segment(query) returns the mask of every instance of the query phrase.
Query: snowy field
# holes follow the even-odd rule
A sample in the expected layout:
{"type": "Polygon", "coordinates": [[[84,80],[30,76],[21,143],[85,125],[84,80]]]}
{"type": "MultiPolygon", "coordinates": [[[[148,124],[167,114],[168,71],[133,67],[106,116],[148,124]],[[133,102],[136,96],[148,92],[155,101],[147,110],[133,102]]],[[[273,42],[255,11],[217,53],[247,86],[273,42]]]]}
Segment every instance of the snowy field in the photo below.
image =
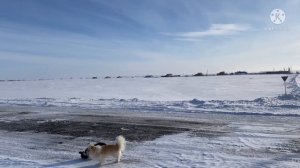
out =
{"type": "Polygon", "coordinates": [[[78,151],[84,149],[89,142],[103,141],[112,143],[112,139],[99,136],[77,136],[66,134],[54,134],[52,130],[43,129],[39,131],[21,127],[13,127],[24,121],[36,122],[39,127],[45,123],[57,124],[57,121],[68,121],[94,124],[99,121],[97,117],[107,117],[107,123],[122,124],[122,134],[126,137],[130,137],[128,131],[133,128],[146,125],[150,128],[163,127],[178,130],[178,133],[167,134],[157,137],[152,140],[129,140],[126,151],[122,160],[119,164],[113,164],[111,159],[103,167],[119,168],[131,167],[135,168],[144,167],[300,167],[300,96],[299,77],[291,74],[287,82],[288,90],[288,95],[284,96],[283,82],[279,75],[247,75],[243,76],[198,77],[182,78],[154,78],[148,79],[140,78],[102,79],[76,79],[33,81],[0,82],[0,167],[100,167],[96,161],[80,161],[78,151]],[[164,119],[164,122],[146,122],[147,118],[164,119]],[[109,116],[123,117],[125,120],[110,121],[109,116]],[[179,120],[190,124],[168,124],[175,120],[179,120]],[[146,118],[139,121],[134,117],[146,118]],[[92,117],[86,122],[86,116],[92,117]]]}
{"type": "Polygon", "coordinates": [[[174,112],[178,111],[188,113],[209,112],[249,113],[288,115],[299,115],[300,102],[298,101],[300,96],[300,90],[297,81],[300,78],[290,74],[288,81],[288,96],[283,96],[284,91],[283,82],[280,75],[243,75],[241,76],[219,76],[179,78],[131,78],[93,79],[77,79],[30,81],[0,82],[0,104],[23,105],[46,106],[66,106],[97,109],[102,108],[124,108],[142,111],[167,111],[174,112]]]}
{"type": "Polygon", "coordinates": [[[101,78],[97,79],[62,79],[30,81],[22,81],[0,82],[0,86],[1,98],[18,99],[48,98],[55,99],[58,101],[67,101],[70,99],[79,99],[83,101],[93,100],[122,99],[135,99],[147,101],[179,101],[196,99],[203,100],[253,100],[260,97],[275,97],[283,93],[283,91],[281,75],[237,75],[233,76],[221,76],[166,78],[115,78],[105,79],[101,78]]]}

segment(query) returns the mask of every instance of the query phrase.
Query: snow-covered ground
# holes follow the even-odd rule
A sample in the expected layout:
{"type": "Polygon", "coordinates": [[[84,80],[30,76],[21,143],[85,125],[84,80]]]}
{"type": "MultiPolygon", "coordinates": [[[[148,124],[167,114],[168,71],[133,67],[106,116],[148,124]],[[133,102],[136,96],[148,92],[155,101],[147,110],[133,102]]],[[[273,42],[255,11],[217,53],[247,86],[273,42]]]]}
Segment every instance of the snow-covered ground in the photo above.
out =
{"type": "MultiPolygon", "coordinates": [[[[134,168],[145,167],[300,167],[300,97],[299,76],[290,75],[287,82],[288,90],[288,95],[284,96],[283,82],[279,75],[247,75],[245,76],[234,76],[179,78],[153,78],[149,79],[139,78],[104,79],[77,79],[33,81],[0,82],[0,101],[2,109],[0,113],[0,122],[18,121],[35,117],[54,120],[68,120],[74,115],[103,115],[132,116],[187,120],[196,122],[204,120],[213,123],[221,123],[225,126],[214,125],[204,128],[201,124],[196,126],[192,130],[176,134],[166,135],[151,141],[138,142],[134,141],[129,142],[123,159],[120,164],[112,164],[109,160],[104,167],[121,168],[130,167],[134,168]],[[29,118],[9,110],[10,105],[21,108],[20,112],[33,112],[28,114],[29,118]],[[37,107],[31,110],[24,107],[37,107]],[[48,109],[57,108],[58,110],[51,111],[48,109]]],[[[100,167],[96,161],[83,161],[79,159],[78,151],[84,149],[88,143],[108,140],[91,137],[78,137],[43,133],[25,132],[13,132],[0,130],[0,167],[100,167]]]]}
{"type": "Polygon", "coordinates": [[[276,97],[284,91],[282,86],[283,82],[280,75],[236,75],[234,76],[215,76],[168,78],[117,78],[105,79],[101,78],[97,79],[62,79],[27,81],[16,81],[0,82],[0,88],[1,98],[18,99],[47,98],[64,100],[75,99],[92,100],[107,99],[135,99],[147,101],[177,101],[197,99],[202,100],[252,100],[261,97],[276,97]]]}
{"type": "Polygon", "coordinates": [[[242,76],[219,76],[179,78],[148,78],[94,79],[70,79],[62,80],[28,81],[0,82],[0,104],[44,106],[70,106],[99,109],[100,108],[116,108],[118,107],[143,111],[177,111],[189,113],[204,112],[253,113],[283,115],[299,115],[300,103],[300,88],[297,82],[300,78],[295,75],[290,75],[287,82],[288,90],[287,88],[288,96],[283,96],[284,91],[283,82],[280,75],[244,75],[242,76]]]}
{"type": "MultiPolygon", "coordinates": [[[[109,159],[103,167],[116,168],[125,168],[130,167],[134,168],[147,167],[231,167],[229,168],[238,167],[300,167],[300,139],[299,130],[300,128],[298,123],[292,123],[284,125],[281,123],[277,124],[271,121],[267,121],[264,123],[251,123],[243,124],[240,122],[233,123],[229,126],[237,130],[220,135],[211,134],[211,136],[201,135],[191,132],[170,135],[164,136],[153,141],[148,141],[140,143],[136,142],[128,142],[126,151],[122,160],[119,164],[113,164],[113,160],[109,159]]],[[[0,158],[0,167],[7,167],[91,167],[89,168],[100,167],[96,161],[82,161],[77,153],[77,151],[84,149],[88,142],[95,142],[95,138],[77,138],[65,136],[45,134],[7,132],[1,131],[0,158]]]]}

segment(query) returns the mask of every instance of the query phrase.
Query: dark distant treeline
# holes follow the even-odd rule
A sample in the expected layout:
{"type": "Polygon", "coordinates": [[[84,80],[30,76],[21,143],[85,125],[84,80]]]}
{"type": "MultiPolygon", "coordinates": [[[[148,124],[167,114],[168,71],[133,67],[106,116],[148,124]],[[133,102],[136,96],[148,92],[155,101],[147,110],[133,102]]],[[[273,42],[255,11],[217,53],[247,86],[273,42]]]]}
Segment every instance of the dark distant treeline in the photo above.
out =
{"type": "MultiPolygon", "coordinates": [[[[173,77],[189,77],[208,76],[214,76],[233,75],[255,75],[264,74],[268,75],[277,74],[300,74],[300,72],[298,71],[294,72],[293,73],[289,67],[286,71],[286,69],[277,71],[271,71],[253,72],[249,73],[245,71],[239,71],[228,73],[224,71],[219,72],[215,74],[207,74],[209,73],[204,74],[201,72],[195,73],[197,74],[187,75],[180,75],[176,74],[168,73],[164,75],[159,76],[151,75],[147,75],[141,77],[147,78],[156,78],[160,77],[164,78],[173,77]]],[[[105,79],[116,78],[131,78],[140,77],[142,76],[119,76],[115,77],[107,76],[103,78],[105,79]]],[[[25,80],[0,80],[0,82],[10,82],[23,81],[27,81],[25,80]]],[[[85,79],[100,79],[96,76],[91,77],[85,78],[85,79]]],[[[37,79],[40,80],[52,80],[50,79],[37,79]]],[[[73,79],[71,76],[70,78],[64,78],[66,79],[73,79]]],[[[59,78],[62,80],[65,79],[63,78],[59,78]]],[[[84,78],[80,78],[80,79],[84,79],[84,78]]]]}

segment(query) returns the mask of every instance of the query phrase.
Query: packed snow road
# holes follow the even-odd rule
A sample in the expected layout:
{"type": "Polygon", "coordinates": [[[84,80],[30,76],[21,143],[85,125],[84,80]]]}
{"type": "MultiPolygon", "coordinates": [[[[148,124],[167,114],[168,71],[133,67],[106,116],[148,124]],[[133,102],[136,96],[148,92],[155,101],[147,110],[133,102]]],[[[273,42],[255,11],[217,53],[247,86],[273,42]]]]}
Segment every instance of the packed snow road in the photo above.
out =
{"type": "MultiPolygon", "coordinates": [[[[204,167],[300,167],[300,117],[291,116],[240,115],[224,113],[201,113],[191,114],[186,117],[162,116],[158,118],[150,115],[141,117],[128,116],[121,111],[115,110],[112,115],[107,115],[111,112],[103,110],[101,115],[93,115],[93,110],[79,109],[74,108],[63,115],[52,112],[50,108],[47,115],[34,115],[28,111],[35,113],[38,109],[24,107],[28,113],[23,112],[20,107],[10,107],[10,117],[5,112],[7,107],[0,112],[7,118],[0,122],[1,129],[0,162],[0,167],[100,167],[96,161],[81,161],[78,152],[90,143],[100,141],[112,143],[115,135],[122,134],[128,139],[127,149],[120,164],[113,164],[113,160],[108,160],[104,167],[204,167]],[[82,126],[80,132],[76,132],[78,124],[82,126]],[[28,121],[36,125],[28,128],[28,121]],[[61,130],[57,131],[56,124],[61,130]],[[21,120],[19,112],[23,115],[21,120]]],[[[55,108],[57,112],[65,109],[55,108]]]]}

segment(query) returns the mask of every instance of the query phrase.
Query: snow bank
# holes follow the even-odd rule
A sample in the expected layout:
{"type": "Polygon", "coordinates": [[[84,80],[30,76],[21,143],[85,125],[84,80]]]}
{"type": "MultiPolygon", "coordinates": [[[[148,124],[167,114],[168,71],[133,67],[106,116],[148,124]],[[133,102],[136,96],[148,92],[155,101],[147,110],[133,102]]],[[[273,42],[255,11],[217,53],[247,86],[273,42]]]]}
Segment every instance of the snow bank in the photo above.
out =
{"type": "Polygon", "coordinates": [[[295,78],[298,88],[300,88],[300,76],[296,76],[295,78]]]}

